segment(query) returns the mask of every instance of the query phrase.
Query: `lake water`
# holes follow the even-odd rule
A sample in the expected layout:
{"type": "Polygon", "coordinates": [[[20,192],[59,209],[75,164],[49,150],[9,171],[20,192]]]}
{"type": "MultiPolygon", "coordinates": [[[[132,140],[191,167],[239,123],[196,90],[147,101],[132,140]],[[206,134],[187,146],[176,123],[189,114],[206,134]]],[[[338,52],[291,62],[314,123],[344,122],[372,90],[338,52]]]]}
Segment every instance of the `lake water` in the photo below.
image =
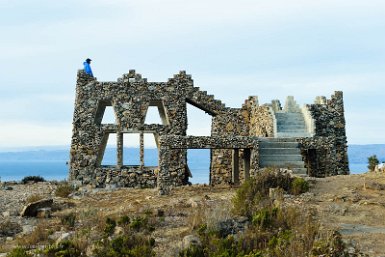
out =
{"type": "MultiPolygon", "coordinates": [[[[2,161],[0,163],[0,177],[1,181],[17,181],[21,180],[24,176],[41,176],[48,180],[63,180],[67,178],[68,174],[68,167],[64,161],[12,161],[8,162],[2,161]]],[[[188,164],[190,168],[193,176],[194,177],[189,180],[193,183],[200,183],[200,184],[209,182],[209,159],[205,160],[201,160],[201,162],[192,162],[188,164]]],[[[351,174],[358,174],[366,172],[367,168],[367,164],[365,163],[363,164],[350,164],[351,174]]]]}
{"type": "MultiPolygon", "coordinates": [[[[68,173],[68,167],[66,164],[68,157],[68,151],[59,151],[55,152],[51,151],[41,151],[41,152],[19,153],[10,154],[8,155],[2,154],[3,159],[0,159],[0,181],[19,181],[26,176],[41,176],[48,180],[63,180],[67,179],[68,173]]],[[[209,183],[209,173],[210,151],[209,149],[188,149],[188,164],[193,176],[190,180],[192,183],[197,184],[209,183]]],[[[145,154],[145,164],[149,166],[156,166],[158,162],[156,149],[146,149],[145,154]]],[[[359,174],[367,171],[367,163],[350,163],[351,174],[359,174]]],[[[116,155],[113,150],[107,149],[105,155],[106,165],[116,163],[116,155]]],[[[138,157],[136,159],[125,159],[124,163],[135,165],[140,163],[138,157]]],[[[125,152],[130,156],[138,156],[137,149],[125,149],[125,152]]]]}

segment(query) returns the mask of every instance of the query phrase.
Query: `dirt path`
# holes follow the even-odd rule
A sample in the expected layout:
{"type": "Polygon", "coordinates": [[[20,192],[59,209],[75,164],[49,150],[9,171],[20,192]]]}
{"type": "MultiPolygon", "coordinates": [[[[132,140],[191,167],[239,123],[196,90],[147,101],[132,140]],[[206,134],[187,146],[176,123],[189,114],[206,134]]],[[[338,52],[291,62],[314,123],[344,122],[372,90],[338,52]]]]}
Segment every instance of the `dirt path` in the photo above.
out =
{"type": "Polygon", "coordinates": [[[338,176],[315,180],[315,184],[310,191],[313,195],[308,203],[318,210],[318,216],[324,226],[329,227],[334,227],[340,230],[344,240],[349,241],[359,246],[362,251],[372,256],[385,256],[385,176],[382,174],[364,174],[362,175],[338,176]]]}

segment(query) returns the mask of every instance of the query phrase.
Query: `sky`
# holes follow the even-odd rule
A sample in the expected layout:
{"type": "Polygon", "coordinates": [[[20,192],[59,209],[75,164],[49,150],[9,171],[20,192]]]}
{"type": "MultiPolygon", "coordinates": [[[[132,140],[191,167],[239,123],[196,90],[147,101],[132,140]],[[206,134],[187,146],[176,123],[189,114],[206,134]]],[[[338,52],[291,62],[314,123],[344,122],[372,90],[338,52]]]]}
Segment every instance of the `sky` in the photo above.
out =
{"type": "MultiPolygon", "coordinates": [[[[348,144],[385,144],[384,124],[385,96],[385,2],[377,0],[358,1],[354,0],[322,0],[318,1],[298,0],[240,0],[236,1],[218,0],[196,0],[192,1],[170,0],[64,0],[60,1],[42,0],[0,0],[0,149],[33,146],[70,145],[75,94],[76,74],[86,58],[91,58],[93,72],[99,81],[114,81],[133,68],[151,81],[165,81],[181,70],[185,70],[194,78],[194,83],[231,107],[240,107],[248,95],[258,95],[260,105],[277,98],[284,104],[286,96],[293,95],[299,104],[313,103],[316,96],[323,95],[329,98],[337,89],[344,92],[348,144]]],[[[197,113],[190,117],[190,131],[197,134],[209,131],[209,118],[201,119],[197,113]]]]}

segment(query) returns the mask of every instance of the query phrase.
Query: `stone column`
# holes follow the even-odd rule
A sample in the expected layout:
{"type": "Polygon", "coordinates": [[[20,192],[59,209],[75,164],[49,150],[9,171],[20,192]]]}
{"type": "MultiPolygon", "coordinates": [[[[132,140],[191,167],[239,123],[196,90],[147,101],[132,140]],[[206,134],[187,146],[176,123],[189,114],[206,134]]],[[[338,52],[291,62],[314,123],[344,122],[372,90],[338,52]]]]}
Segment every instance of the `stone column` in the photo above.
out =
{"type": "Polygon", "coordinates": [[[144,166],[144,135],[143,131],[140,131],[140,165],[142,169],[144,166]]]}
{"type": "Polygon", "coordinates": [[[239,149],[235,148],[237,149],[233,149],[232,154],[232,182],[234,185],[238,185],[239,183],[239,149]]]}
{"type": "Polygon", "coordinates": [[[123,165],[123,133],[119,132],[117,134],[117,168],[119,168],[120,169],[123,165]]]}

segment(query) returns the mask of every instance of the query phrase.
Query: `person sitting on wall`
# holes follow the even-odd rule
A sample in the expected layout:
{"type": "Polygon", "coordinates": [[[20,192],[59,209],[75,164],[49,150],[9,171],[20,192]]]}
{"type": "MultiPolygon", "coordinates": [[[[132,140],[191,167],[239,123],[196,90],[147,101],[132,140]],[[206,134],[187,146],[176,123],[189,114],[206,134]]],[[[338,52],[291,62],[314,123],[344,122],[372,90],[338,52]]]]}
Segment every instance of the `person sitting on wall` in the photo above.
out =
{"type": "Polygon", "coordinates": [[[92,60],[88,58],[87,58],[83,64],[84,65],[84,69],[85,73],[93,77],[92,69],[91,68],[90,64],[92,60]]]}

